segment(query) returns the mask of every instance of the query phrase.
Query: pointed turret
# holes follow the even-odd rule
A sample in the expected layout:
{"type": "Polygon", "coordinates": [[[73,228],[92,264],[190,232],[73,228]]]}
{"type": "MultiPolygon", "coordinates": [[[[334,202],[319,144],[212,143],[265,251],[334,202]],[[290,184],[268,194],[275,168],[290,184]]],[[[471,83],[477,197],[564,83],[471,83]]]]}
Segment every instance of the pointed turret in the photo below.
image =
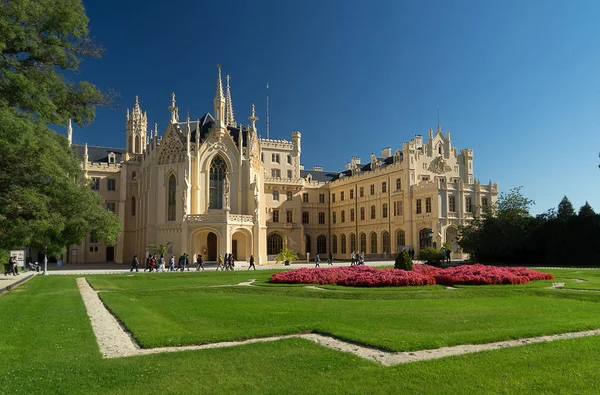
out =
{"type": "Polygon", "coordinates": [[[226,77],[226,96],[225,119],[227,126],[230,126],[235,127],[236,125],[234,118],[233,110],[232,105],[232,101],[230,89],[230,77],[228,74],[226,77]]]}
{"type": "Polygon", "coordinates": [[[67,130],[67,134],[69,145],[73,144],[72,143],[72,134],[73,136],[72,122],[71,118],[69,118],[67,130]]]}
{"type": "Polygon", "coordinates": [[[147,143],[147,114],[141,110],[138,95],[135,98],[135,103],[131,113],[127,109],[126,126],[126,152],[132,154],[141,154],[147,143]]]}
{"type": "Polygon", "coordinates": [[[218,69],[218,77],[217,81],[216,94],[214,99],[215,121],[217,127],[223,127],[225,124],[225,98],[223,94],[222,82],[221,73],[221,64],[217,65],[218,69]]]}

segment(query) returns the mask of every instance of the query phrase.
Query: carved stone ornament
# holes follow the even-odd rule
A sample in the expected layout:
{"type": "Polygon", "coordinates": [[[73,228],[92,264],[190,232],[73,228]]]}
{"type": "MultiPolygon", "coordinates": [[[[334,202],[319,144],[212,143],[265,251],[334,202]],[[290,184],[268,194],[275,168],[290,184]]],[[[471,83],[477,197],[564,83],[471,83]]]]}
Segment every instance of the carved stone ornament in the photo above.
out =
{"type": "Polygon", "coordinates": [[[181,142],[179,138],[174,138],[173,133],[168,133],[161,143],[160,147],[159,164],[166,164],[183,162],[185,157],[185,148],[181,142]]]}
{"type": "Polygon", "coordinates": [[[430,164],[428,168],[428,170],[432,172],[437,174],[441,174],[452,171],[451,167],[450,167],[442,157],[436,157],[430,164]]]}

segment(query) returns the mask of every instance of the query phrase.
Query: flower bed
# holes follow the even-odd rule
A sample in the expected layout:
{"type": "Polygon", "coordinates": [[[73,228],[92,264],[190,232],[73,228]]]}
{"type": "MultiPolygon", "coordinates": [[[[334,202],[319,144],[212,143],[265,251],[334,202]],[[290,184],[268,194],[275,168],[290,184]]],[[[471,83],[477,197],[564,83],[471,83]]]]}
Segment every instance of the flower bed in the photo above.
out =
{"type": "Polygon", "coordinates": [[[419,286],[440,284],[450,286],[459,284],[476,285],[501,284],[526,284],[533,280],[549,280],[554,278],[553,274],[548,274],[524,268],[511,268],[487,266],[477,264],[441,269],[426,265],[415,265],[414,271],[407,271],[395,269],[378,269],[366,266],[356,266],[332,268],[298,269],[275,274],[270,278],[270,282],[275,283],[306,284],[335,285],[363,287],[406,286],[419,286]]]}

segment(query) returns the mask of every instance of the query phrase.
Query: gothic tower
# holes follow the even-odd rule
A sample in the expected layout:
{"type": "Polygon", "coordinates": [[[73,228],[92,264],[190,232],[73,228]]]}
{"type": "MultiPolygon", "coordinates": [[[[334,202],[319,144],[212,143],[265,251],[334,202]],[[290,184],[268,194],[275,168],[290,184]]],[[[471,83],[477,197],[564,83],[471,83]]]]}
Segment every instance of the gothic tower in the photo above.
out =
{"type": "Polygon", "coordinates": [[[126,125],[126,150],[128,154],[141,154],[146,145],[147,121],[147,117],[146,112],[142,113],[137,96],[132,113],[129,113],[129,109],[127,110],[126,125]]]}

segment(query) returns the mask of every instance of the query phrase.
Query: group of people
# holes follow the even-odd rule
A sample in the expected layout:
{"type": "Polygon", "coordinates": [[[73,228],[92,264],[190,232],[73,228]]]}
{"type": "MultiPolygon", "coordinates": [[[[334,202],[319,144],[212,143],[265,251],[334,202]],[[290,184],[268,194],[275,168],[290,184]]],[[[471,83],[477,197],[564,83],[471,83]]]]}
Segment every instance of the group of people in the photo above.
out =
{"type": "MultiPolygon", "coordinates": [[[[165,266],[166,264],[164,254],[161,254],[157,259],[157,254],[151,254],[146,259],[144,271],[154,272],[164,272],[167,270],[165,266]]],[[[189,271],[189,255],[186,252],[179,257],[176,268],[175,266],[175,255],[170,255],[168,271],[189,271]]],[[[130,272],[134,271],[139,272],[139,260],[137,255],[134,255],[130,272]]],[[[198,255],[196,270],[198,271],[201,267],[204,271],[202,256],[198,255]]]]}
{"type": "Polygon", "coordinates": [[[9,260],[8,264],[5,264],[5,268],[4,273],[5,276],[9,274],[15,275],[13,276],[19,275],[18,271],[18,267],[16,257],[12,256],[9,259],[9,260]]]}
{"type": "Polygon", "coordinates": [[[351,266],[365,265],[364,264],[364,253],[361,255],[360,253],[356,252],[353,251],[351,254],[351,266]]]}
{"type": "MultiPolygon", "coordinates": [[[[146,263],[144,271],[154,272],[165,271],[165,259],[162,253],[158,259],[156,254],[151,254],[146,259],[146,263]]],[[[173,254],[169,261],[168,271],[190,271],[189,256],[186,252],[179,257],[176,268],[175,266],[175,257],[173,254]]],[[[234,270],[235,265],[235,261],[231,253],[227,253],[223,256],[219,255],[217,262],[217,266],[216,270],[234,270]]],[[[198,254],[196,261],[196,271],[205,270],[204,265],[204,261],[202,255],[198,254]]],[[[134,255],[130,272],[134,271],[139,272],[139,260],[137,255],[134,255]]],[[[253,254],[250,257],[248,270],[252,269],[256,270],[253,254]]]]}

